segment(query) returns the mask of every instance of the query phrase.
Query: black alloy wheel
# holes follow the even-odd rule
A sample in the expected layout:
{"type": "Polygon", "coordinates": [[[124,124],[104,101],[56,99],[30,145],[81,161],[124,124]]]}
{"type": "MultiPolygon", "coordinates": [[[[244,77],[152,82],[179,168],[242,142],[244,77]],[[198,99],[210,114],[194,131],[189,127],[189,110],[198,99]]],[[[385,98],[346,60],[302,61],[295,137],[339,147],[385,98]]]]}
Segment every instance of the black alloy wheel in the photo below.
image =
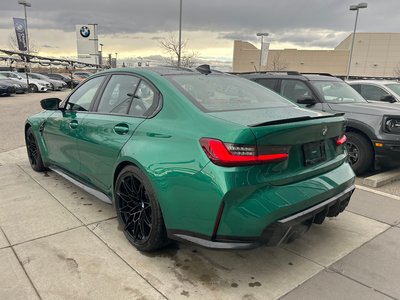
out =
{"type": "Polygon", "coordinates": [[[43,163],[39,148],[32,128],[30,127],[29,127],[26,132],[25,138],[28,156],[32,169],[38,172],[41,172],[47,170],[43,163]]]}
{"type": "Polygon", "coordinates": [[[372,165],[374,156],[372,147],[369,141],[365,137],[358,133],[352,132],[346,132],[347,139],[346,150],[347,148],[349,162],[353,169],[356,175],[360,175],[370,169],[372,165]]]}
{"type": "Polygon", "coordinates": [[[145,175],[141,170],[134,166],[127,166],[122,170],[117,179],[115,186],[115,193],[114,197],[117,215],[123,231],[128,240],[138,249],[142,251],[150,251],[158,249],[164,246],[168,243],[165,227],[160,208],[150,183],[145,175]]]}

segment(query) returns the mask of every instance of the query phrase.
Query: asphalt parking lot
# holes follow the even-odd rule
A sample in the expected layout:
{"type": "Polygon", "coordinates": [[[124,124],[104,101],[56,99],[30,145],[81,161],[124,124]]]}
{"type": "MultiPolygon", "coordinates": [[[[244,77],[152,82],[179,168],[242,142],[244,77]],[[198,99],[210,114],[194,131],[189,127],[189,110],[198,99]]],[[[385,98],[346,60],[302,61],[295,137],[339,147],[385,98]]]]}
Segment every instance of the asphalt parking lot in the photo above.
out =
{"type": "Polygon", "coordinates": [[[400,257],[400,196],[396,195],[400,181],[394,182],[394,195],[386,194],[392,190],[377,191],[359,186],[354,195],[346,212],[319,225],[313,226],[309,232],[295,242],[279,248],[262,247],[246,251],[214,251],[181,243],[177,243],[165,250],[149,254],[141,253],[128,243],[118,225],[113,208],[79,189],[53,172],[37,173],[30,168],[24,146],[23,125],[27,116],[40,110],[39,100],[46,97],[64,97],[68,92],[43,93],[0,98],[0,225],[0,299],[279,299],[399,299],[400,257]]]}

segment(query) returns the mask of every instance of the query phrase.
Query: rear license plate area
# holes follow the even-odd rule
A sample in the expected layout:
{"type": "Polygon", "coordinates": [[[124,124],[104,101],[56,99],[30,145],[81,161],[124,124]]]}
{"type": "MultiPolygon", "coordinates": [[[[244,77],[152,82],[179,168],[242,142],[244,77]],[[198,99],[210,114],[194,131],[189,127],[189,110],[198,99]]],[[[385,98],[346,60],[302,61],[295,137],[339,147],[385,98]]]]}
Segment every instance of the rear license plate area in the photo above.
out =
{"type": "Polygon", "coordinates": [[[321,162],[326,160],[325,142],[323,141],[317,141],[319,142],[314,142],[305,144],[303,145],[304,161],[305,165],[307,166],[314,165],[321,162]]]}

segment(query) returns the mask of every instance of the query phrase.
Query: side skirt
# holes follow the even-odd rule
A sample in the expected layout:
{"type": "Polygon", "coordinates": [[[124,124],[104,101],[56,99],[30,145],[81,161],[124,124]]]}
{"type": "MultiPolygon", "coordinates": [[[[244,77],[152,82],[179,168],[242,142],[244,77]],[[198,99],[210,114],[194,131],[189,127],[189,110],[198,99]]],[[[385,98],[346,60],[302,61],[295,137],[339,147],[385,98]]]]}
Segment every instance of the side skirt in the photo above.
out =
{"type": "Polygon", "coordinates": [[[54,166],[50,166],[49,169],[50,169],[61,176],[80,188],[104,202],[110,204],[112,204],[112,200],[105,194],[81,182],[65,173],[64,171],[54,166]]]}

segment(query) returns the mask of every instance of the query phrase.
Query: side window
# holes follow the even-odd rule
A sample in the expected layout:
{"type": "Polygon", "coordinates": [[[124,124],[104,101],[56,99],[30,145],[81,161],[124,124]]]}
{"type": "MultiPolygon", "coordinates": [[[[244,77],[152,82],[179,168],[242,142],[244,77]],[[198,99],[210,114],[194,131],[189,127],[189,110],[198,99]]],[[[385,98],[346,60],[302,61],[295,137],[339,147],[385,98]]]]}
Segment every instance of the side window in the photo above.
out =
{"type": "Polygon", "coordinates": [[[359,84],[350,84],[350,86],[354,89],[359,93],[360,93],[361,89],[361,85],[359,84]]]}
{"type": "Polygon", "coordinates": [[[261,79],[256,79],[255,81],[260,84],[276,92],[278,91],[277,87],[278,79],[269,79],[263,78],[261,79]]]}
{"type": "Polygon", "coordinates": [[[142,80],[140,83],[138,88],[136,92],[129,110],[129,114],[135,116],[146,116],[153,112],[157,104],[156,100],[156,95],[152,89],[147,83],[142,80]]]}
{"type": "Polygon", "coordinates": [[[361,92],[360,92],[363,97],[368,100],[378,100],[378,102],[381,98],[382,97],[388,94],[386,91],[381,88],[372,85],[368,85],[364,84],[362,85],[361,86],[361,92]]]}
{"type": "Polygon", "coordinates": [[[291,101],[296,103],[298,99],[302,98],[303,97],[313,97],[312,91],[310,90],[304,82],[297,80],[289,80],[283,79],[282,81],[280,94],[284,97],[291,101]]]}
{"type": "Polygon", "coordinates": [[[108,83],[106,88],[102,96],[98,107],[97,112],[109,113],[122,114],[127,114],[135,91],[139,82],[139,78],[133,76],[127,75],[113,75],[108,83]]]}
{"type": "Polygon", "coordinates": [[[81,111],[88,111],[96,93],[104,79],[104,76],[100,76],[92,79],[86,82],[81,86],[70,96],[66,105],[66,110],[81,111]]]}

